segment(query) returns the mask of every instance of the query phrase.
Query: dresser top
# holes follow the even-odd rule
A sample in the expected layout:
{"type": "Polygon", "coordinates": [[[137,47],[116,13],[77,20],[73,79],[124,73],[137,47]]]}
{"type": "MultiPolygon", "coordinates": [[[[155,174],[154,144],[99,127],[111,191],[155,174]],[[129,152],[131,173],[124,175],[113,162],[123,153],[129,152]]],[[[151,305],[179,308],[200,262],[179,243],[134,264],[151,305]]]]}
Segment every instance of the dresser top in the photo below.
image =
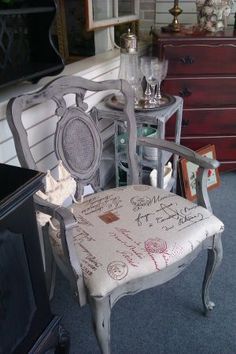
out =
{"type": "Polygon", "coordinates": [[[203,31],[198,30],[200,29],[194,29],[186,27],[182,31],[175,33],[164,32],[159,29],[153,29],[152,32],[154,43],[156,39],[157,40],[162,40],[167,42],[178,41],[203,41],[217,41],[222,40],[229,41],[236,40],[236,31],[232,28],[228,28],[224,31],[222,31],[214,33],[203,31]]]}

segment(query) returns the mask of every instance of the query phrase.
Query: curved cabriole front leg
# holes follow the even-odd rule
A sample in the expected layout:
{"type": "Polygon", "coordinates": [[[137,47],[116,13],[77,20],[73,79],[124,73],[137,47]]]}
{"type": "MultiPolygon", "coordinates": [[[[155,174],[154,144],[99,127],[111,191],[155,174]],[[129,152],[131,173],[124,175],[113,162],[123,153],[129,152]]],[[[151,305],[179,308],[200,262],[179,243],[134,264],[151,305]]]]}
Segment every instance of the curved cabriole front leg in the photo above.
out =
{"type": "Polygon", "coordinates": [[[98,343],[100,347],[102,354],[110,354],[111,351],[110,346],[110,324],[111,306],[109,297],[108,297],[100,299],[96,298],[91,298],[91,306],[93,318],[93,322],[98,343]]]}
{"type": "Polygon", "coordinates": [[[206,316],[215,306],[214,302],[210,301],[209,294],[209,289],[212,278],[215,271],[220,264],[222,260],[223,256],[223,251],[221,239],[221,234],[218,234],[214,236],[213,247],[210,249],[208,249],[208,257],[205,272],[202,289],[202,299],[204,308],[204,312],[206,316]]]}

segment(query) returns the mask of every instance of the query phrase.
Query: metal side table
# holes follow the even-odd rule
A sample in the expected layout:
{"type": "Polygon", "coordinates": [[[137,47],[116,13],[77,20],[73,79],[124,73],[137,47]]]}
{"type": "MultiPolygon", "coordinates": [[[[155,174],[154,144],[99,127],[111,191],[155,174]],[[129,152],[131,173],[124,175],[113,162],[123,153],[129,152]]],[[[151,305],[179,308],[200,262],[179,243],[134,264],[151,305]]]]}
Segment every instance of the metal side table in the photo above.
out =
{"type": "MultiPolygon", "coordinates": [[[[145,125],[146,126],[155,126],[157,129],[157,137],[164,139],[165,137],[165,126],[167,121],[172,117],[176,119],[175,126],[175,135],[174,140],[176,143],[180,143],[183,107],[183,100],[180,96],[175,96],[175,101],[167,107],[158,110],[146,111],[136,111],[135,115],[138,127],[145,125]]],[[[125,128],[123,111],[108,107],[104,101],[99,103],[92,109],[91,114],[98,122],[102,119],[114,120],[115,157],[116,175],[116,185],[119,186],[119,173],[118,171],[120,163],[123,159],[124,154],[121,154],[118,150],[118,138],[120,131],[124,131],[125,128]]],[[[157,159],[155,160],[147,160],[143,154],[143,148],[139,148],[138,152],[140,159],[141,165],[144,166],[157,169],[157,186],[163,189],[164,183],[164,170],[165,164],[169,161],[173,154],[164,151],[158,150],[157,159]]],[[[177,171],[177,166],[178,156],[174,154],[172,164],[173,170],[171,180],[170,180],[166,189],[175,191],[176,187],[177,171]]]]}

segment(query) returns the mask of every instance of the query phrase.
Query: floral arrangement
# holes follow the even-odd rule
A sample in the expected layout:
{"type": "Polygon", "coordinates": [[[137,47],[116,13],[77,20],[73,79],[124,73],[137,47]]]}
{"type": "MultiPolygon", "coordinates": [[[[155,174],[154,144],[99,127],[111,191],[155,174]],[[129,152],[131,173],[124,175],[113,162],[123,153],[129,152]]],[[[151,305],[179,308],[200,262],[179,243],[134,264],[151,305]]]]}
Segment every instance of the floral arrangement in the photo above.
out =
{"type": "Polygon", "coordinates": [[[199,26],[203,29],[211,32],[215,32],[224,30],[227,26],[227,20],[230,14],[232,6],[233,6],[234,0],[206,0],[204,1],[200,0],[196,0],[197,9],[198,13],[198,22],[199,26]]]}

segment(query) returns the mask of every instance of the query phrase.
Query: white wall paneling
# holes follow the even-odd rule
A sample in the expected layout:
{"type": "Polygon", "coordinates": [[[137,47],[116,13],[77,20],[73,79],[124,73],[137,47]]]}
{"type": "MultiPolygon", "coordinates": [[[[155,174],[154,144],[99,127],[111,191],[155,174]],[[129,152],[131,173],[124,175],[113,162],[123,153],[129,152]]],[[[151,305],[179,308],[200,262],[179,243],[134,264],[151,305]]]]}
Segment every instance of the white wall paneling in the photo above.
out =
{"type": "MultiPolygon", "coordinates": [[[[24,112],[23,119],[23,123],[27,130],[29,142],[32,149],[32,153],[38,162],[37,165],[39,170],[46,171],[50,166],[54,166],[56,160],[53,152],[53,143],[52,134],[54,133],[58,119],[55,115],[55,102],[49,101],[44,105],[38,105],[24,112]]],[[[34,85],[27,83],[19,84],[0,91],[0,162],[15,165],[19,165],[12,137],[6,118],[6,106],[8,101],[11,97],[16,96],[24,92],[31,92],[36,90],[54,78],[48,77],[41,80],[38,84],[34,85]]],[[[79,75],[93,80],[100,81],[118,78],[119,62],[119,50],[114,50],[106,53],[97,55],[67,66],[61,75],[79,75]]],[[[106,95],[111,92],[101,93],[95,93],[87,92],[86,96],[86,100],[89,110],[106,95]]],[[[113,133],[113,125],[109,121],[101,120],[99,124],[104,140],[109,139],[113,133]]],[[[74,105],[74,95],[67,95],[66,98],[67,106],[74,105]]]]}

